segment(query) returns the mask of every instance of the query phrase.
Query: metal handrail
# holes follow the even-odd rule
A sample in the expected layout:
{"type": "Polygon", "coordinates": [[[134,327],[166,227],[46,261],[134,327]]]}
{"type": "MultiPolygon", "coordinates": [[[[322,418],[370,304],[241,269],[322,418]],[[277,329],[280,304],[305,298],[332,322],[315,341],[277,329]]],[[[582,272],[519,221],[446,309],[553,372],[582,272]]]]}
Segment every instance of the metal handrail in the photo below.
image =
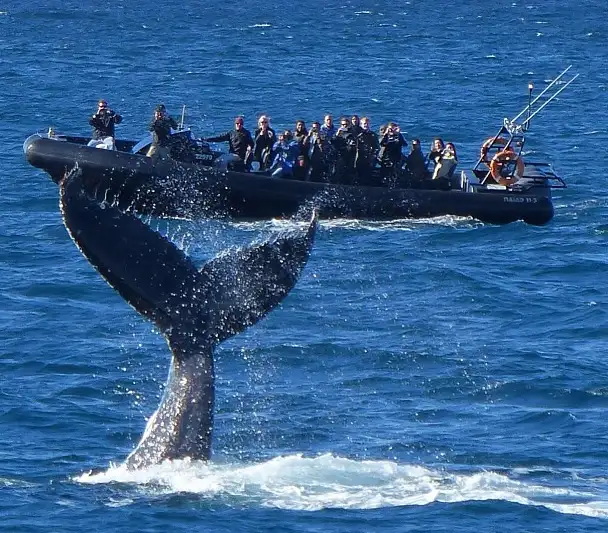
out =
{"type": "MultiPolygon", "coordinates": [[[[525,141],[525,133],[528,129],[532,119],[569,86],[579,75],[577,74],[571,78],[561,87],[551,93],[548,97],[536,110],[532,111],[532,107],[552,88],[565,76],[572,66],[571,64],[564,70],[537,96],[532,101],[531,94],[533,87],[531,82],[528,86],[529,92],[529,101],[522,111],[512,119],[505,118],[503,124],[498,132],[492,139],[486,149],[486,152],[481,154],[477,162],[473,168],[474,171],[478,170],[479,166],[483,163],[489,166],[488,157],[489,152],[497,146],[502,150],[509,149],[515,142],[518,148],[516,155],[520,158],[525,141]],[[517,124],[517,120],[527,113],[527,117],[521,124],[517,124]],[[497,145],[498,139],[504,140],[500,145],[497,145]]],[[[483,185],[491,176],[491,172],[489,169],[485,176],[480,182],[483,185]]],[[[554,176],[561,184],[560,188],[566,187],[565,183],[560,177],[554,176]]],[[[508,177],[513,177],[515,174],[515,168],[513,168],[508,177]]],[[[555,178],[547,176],[547,180],[555,178]]]]}

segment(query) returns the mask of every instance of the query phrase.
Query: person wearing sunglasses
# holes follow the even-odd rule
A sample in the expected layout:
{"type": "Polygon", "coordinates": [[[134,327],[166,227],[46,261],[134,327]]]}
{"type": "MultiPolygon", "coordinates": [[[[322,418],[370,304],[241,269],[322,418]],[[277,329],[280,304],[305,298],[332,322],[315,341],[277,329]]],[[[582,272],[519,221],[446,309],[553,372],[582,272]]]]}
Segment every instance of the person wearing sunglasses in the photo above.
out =
{"type": "Polygon", "coordinates": [[[253,161],[259,162],[259,170],[266,170],[270,165],[273,159],[273,148],[277,140],[276,134],[272,127],[270,127],[270,118],[266,115],[261,115],[258,120],[258,126],[254,132],[254,144],[253,161]]]}
{"type": "Polygon", "coordinates": [[[90,117],[89,122],[93,129],[92,138],[88,146],[96,146],[103,144],[114,149],[115,125],[120,124],[122,120],[122,116],[114,112],[108,105],[105,99],[99,99],[97,111],[90,117]]]}

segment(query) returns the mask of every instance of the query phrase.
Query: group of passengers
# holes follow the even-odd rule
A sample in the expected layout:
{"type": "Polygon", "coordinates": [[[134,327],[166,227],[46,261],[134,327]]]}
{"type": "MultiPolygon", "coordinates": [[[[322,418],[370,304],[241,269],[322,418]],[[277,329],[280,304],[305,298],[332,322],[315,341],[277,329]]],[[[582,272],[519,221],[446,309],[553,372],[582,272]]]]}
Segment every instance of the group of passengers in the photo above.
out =
{"type": "MultiPolygon", "coordinates": [[[[423,154],[419,139],[413,139],[409,154],[403,153],[408,144],[395,121],[381,126],[378,134],[371,129],[370,118],[356,115],[341,118],[338,127],[334,123],[332,115],[328,114],[324,118],[323,124],[314,120],[308,129],[304,120],[298,120],[293,131],[286,129],[277,135],[267,115],[260,116],[253,135],[245,128],[243,116],[236,116],[232,130],[216,136],[201,138],[202,142],[228,142],[229,152],[235,156],[235,161],[231,163],[232,170],[249,171],[256,162],[260,171],[269,171],[273,176],[324,182],[328,181],[362,185],[376,185],[379,178],[384,184],[395,185],[406,179],[410,182],[449,177],[453,174],[457,164],[457,154],[453,143],[445,143],[439,138],[435,139],[427,156],[423,154]]],[[[171,131],[178,129],[178,124],[167,112],[163,104],[156,106],[149,130],[152,134],[152,143],[147,153],[148,157],[167,157],[173,154],[171,131]]],[[[88,120],[94,130],[90,146],[107,143],[114,147],[115,125],[121,123],[122,117],[109,108],[105,100],[99,100],[97,112],[88,120]]]]}
{"type": "Polygon", "coordinates": [[[237,161],[231,165],[236,170],[249,170],[255,162],[260,170],[267,171],[276,176],[315,181],[329,181],[362,185],[373,185],[378,180],[390,184],[402,178],[421,181],[429,177],[433,179],[452,176],[458,161],[453,143],[444,144],[443,140],[436,139],[427,157],[423,154],[419,139],[413,139],[410,152],[406,155],[403,151],[408,145],[397,123],[391,122],[382,126],[378,134],[371,129],[370,118],[356,115],[341,118],[338,127],[334,123],[332,115],[324,116],[323,124],[314,120],[308,129],[304,120],[297,120],[293,131],[288,129],[277,134],[271,126],[268,115],[261,115],[253,135],[245,128],[243,116],[236,116],[233,129],[220,135],[203,138],[203,142],[228,142],[229,152],[237,156],[237,161]],[[380,171],[374,173],[376,167],[380,171]]]}

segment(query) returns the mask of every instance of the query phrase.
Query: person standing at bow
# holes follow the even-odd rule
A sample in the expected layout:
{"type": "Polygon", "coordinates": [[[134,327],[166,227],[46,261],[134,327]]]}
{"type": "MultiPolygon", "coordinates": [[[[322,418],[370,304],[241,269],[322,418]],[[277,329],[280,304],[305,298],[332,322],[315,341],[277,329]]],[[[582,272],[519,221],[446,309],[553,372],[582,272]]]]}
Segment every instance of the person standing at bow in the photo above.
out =
{"type": "Polygon", "coordinates": [[[178,123],[167,113],[166,108],[163,104],[159,104],[155,109],[153,118],[149,126],[149,131],[152,132],[152,143],[147,153],[148,157],[162,158],[170,156],[170,143],[171,129],[178,130],[178,123]]]}

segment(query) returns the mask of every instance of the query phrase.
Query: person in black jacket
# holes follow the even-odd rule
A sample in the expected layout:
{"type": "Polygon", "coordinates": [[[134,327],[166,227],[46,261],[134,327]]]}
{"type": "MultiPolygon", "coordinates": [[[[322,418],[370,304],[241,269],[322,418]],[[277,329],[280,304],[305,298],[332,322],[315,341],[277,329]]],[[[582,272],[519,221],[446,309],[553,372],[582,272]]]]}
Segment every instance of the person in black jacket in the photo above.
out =
{"type": "Polygon", "coordinates": [[[254,132],[254,144],[253,161],[259,161],[259,170],[266,170],[274,159],[273,148],[277,140],[276,134],[272,127],[270,127],[270,120],[268,116],[262,114],[258,121],[258,126],[254,132]]]}
{"type": "Polygon", "coordinates": [[[340,126],[337,131],[336,136],[332,139],[332,143],[337,153],[336,168],[336,178],[339,183],[353,184],[356,178],[355,173],[355,165],[358,141],[355,128],[347,117],[340,118],[340,126]]]}
{"type": "Polygon", "coordinates": [[[385,147],[383,158],[381,163],[386,166],[391,166],[395,168],[400,168],[402,161],[402,148],[407,146],[407,142],[401,133],[398,125],[390,121],[380,141],[380,146],[385,147]]]}
{"type": "Polygon", "coordinates": [[[355,136],[357,136],[362,132],[362,128],[360,123],[361,121],[358,115],[354,114],[353,114],[350,120],[351,120],[351,127],[355,136]]]}
{"type": "Polygon", "coordinates": [[[407,156],[406,163],[412,179],[416,182],[420,182],[425,179],[427,174],[426,167],[426,160],[421,148],[420,139],[413,139],[410,154],[407,156]]]}
{"type": "Polygon", "coordinates": [[[395,186],[401,170],[404,160],[402,149],[407,146],[407,142],[401,133],[398,125],[392,122],[389,122],[383,135],[379,142],[382,150],[381,162],[381,172],[383,180],[389,187],[395,186]]]}
{"type": "Polygon", "coordinates": [[[296,141],[302,145],[308,133],[304,120],[298,120],[295,125],[293,136],[296,141]]]}
{"type": "Polygon", "coordinates": [[[98,103],[98,110],[89,118],[89,123],[93,128],[92,141],[88,144],[91,146],[96,146],[102,141],[110,137],[111,141],[106,141],[105,144],[114,145],[115,129],[115,125],[121,123],[123,117],[109,108],[106,100],[100,99],[98,103]]]}
{"type": "Polygon", "coordinates": [[[369,117],[362,117],[360,121],[360,126],[361,130],[357,137],[357,149],[356,166],[359,178],[359,183],[363,185],[378,185],[374,183],[373,170],[375,167],[380,148],[378,135],[371,129],[371,123],[369,117]]]}
{"type": "Polygon", "coordinates": [[[147,157],[168,157],[170,153],[170,143],[171,129],[178,130],[178,123],[168,114],[164,105],[160,104],[155,109],[153,118],[149,125],[149,129],[152,133],[152,143],[147,153],[147,157]]]}
{"type": "Polygon", "coordinates": [[[233,168],[240,167],[244,170],[249,166],[250,158],[254,145],[254,141],[249,131],[244,126],[244,118],[241,116],[236,116],[234,124],[234,129],[223,134],[211,137],[201,139],[206,142],[229,142],[229,152],[238,156],[241,161],[236,165],[232,164],[233,168]]]}
{"type": "Polygon", "coordinates": [[[330,156],[331,148],[330,142],[326,136],[321,133],[321,124],[317,121],[313,121],[310,129],[302,144],[303,153],[306,155],[307,169],[307,179],[311,181],[327,181],[328,177],[329,166],[328,161],[330,156]]]}
{"type": "Polygon", "coordinates": [[[435,174],[435,169],[440,165],[442,158],[443,151],[445,148],[445,144],[442,138],[435,138],[432,144],[431,149],[427,157],[430,168],[429,169],[432,174],[435,174]]]}

